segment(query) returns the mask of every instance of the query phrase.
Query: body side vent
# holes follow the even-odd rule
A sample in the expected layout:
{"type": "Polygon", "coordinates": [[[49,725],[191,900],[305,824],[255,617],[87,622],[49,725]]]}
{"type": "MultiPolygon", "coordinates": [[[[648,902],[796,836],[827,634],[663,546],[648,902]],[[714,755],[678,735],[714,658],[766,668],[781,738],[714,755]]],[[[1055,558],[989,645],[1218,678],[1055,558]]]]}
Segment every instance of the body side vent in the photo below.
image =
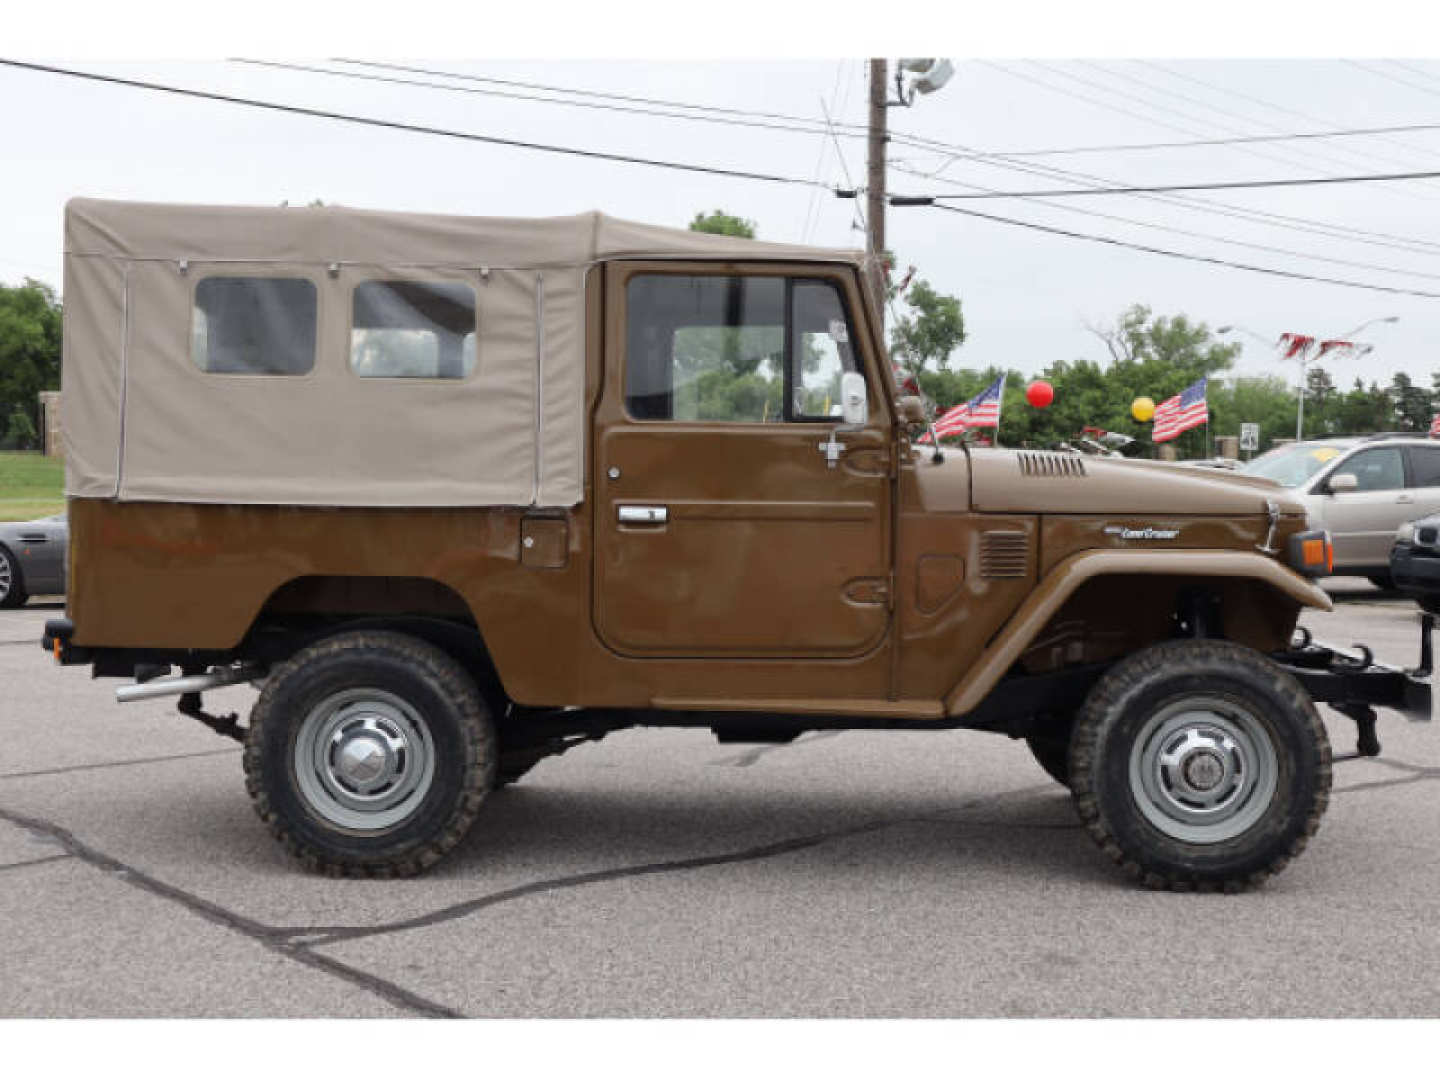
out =
{"type": "Polygon", "coordinates": [[[982,533],[980,540],[980,573],[983,578],[1021,578],[1026,576],[1028,571],[1028,535],[1023,531],[993,530],[982,533]]]}
{"type": "Polygon", "coordinates": [[[1078,455],[1047,452],[1019,451],[1018,456],[1021,473],[1026,476],[1047,477],[1085,477],[1086,472],[1083,460],[1078,455]]]}

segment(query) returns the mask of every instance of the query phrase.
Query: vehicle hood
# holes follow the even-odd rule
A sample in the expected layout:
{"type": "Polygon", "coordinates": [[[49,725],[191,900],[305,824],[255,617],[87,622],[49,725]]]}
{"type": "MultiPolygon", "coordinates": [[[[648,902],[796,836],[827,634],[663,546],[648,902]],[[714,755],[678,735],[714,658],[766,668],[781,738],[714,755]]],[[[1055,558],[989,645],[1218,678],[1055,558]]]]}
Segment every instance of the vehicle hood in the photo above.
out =
{"type": "Polygon", "coordinates": [[[1269,479],[1177,463],[1033,451],[981,449],[970,452],[971,508],[982,512],[1159,515],[1246,515],[1266,513],[1268,504],[1274,502],[1281,513],[1304,515],[1304,505],[1296,495],[1269,479]]]}

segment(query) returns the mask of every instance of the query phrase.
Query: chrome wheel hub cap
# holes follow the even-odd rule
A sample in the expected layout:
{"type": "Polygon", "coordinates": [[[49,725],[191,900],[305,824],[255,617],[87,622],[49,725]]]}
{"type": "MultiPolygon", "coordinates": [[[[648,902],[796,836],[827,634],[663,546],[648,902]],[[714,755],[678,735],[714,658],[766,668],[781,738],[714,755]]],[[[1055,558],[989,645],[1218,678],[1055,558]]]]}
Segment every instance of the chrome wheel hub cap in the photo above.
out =
{"type": "Polygon", "coordinates": [[[1169,703],[1146,722],[1131,751],[1129,772],[1132,796],[1148,821],[1170,837],[1194,844],[1218,843],[1242,834],[1260,819],[1275,794],[1278,781],[1277,755],[1266,729],[1248,709],[1218,697],[1194,697],[1169,703]]]}
{"type": "Polygon", "coordinates": [[[295,744],[294,759],[297,788],[310,810],[327,822],[354,831],[376,831],[391,827],[407,818],[422,802],[434,778],[435,752],[427,726],[418,711],[398,696],[376,689],[358,689],[333,695],[315,706],[302,722],[295,744]]]}

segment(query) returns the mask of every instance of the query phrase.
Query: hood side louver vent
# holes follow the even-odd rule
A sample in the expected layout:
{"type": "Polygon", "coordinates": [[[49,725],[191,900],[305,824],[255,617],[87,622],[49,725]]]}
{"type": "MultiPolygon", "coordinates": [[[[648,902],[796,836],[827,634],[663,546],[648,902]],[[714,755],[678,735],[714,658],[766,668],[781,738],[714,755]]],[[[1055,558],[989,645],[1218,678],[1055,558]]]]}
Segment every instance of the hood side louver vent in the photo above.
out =
{"type": "Polygon", "coordinates": [[[1021,473],[1026,476],[1045,477],[1084,477],[1086,472],[1083,460],[1078,455],[1043,452],[1032,452],[1020,451],[1018,455],[1021,473]]]}
{"type": "Polygon", "coordinates": [[[991,579],[1022,578],[1028,574],[1028,538],[1025,532],[992,530],[981,534],[980,551],[980,572],[982,577],[991,579]]]}

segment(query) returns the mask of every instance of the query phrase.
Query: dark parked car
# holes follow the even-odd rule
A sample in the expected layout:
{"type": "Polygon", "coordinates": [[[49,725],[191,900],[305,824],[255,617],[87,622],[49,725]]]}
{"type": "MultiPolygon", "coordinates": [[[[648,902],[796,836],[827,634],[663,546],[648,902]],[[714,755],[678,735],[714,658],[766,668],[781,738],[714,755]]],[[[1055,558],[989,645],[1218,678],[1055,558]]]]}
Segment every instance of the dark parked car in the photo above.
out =
{"type": "Polygon", "coordinates": [[[68,523],[64,513],[30,522],[0,523],[0,609],[22,606],[31,595],[59,594],[65,592],[68,537],[68,523]]]}
{"type": "Polygon", "coordinates": [[[1396,587],[1416,599],[1423,609],[1434,614],[1440,614],[1440,513],[1404,524],[1397,531],[1390,554],[1391,575],[1396,587]]]}

